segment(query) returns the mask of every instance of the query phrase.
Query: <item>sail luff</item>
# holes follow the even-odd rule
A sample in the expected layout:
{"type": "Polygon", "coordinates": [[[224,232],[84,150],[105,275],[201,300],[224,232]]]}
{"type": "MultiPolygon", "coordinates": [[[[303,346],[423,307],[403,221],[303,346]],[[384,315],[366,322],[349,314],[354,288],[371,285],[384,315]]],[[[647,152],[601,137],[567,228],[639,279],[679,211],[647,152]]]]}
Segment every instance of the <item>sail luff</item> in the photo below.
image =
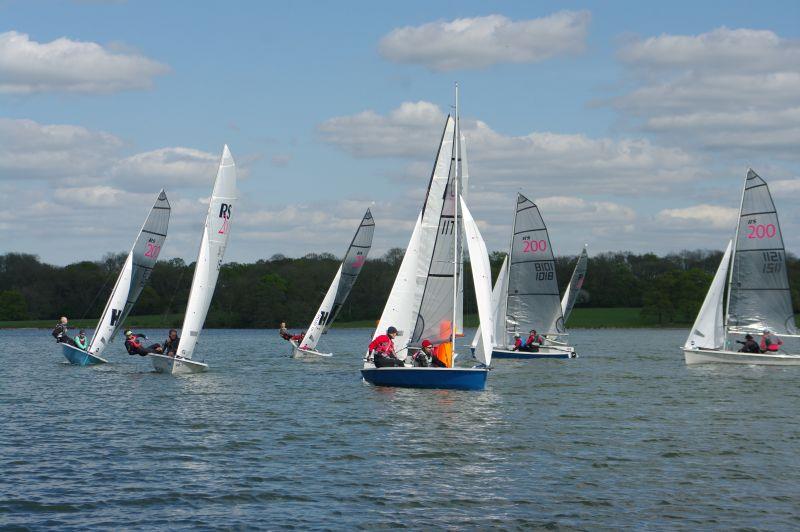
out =
{"type": "Polygon", "coordinates": [[[456,82],[455,87],[455,122],[454,139],[455,161],[454,170],[455,174],[453,178],[454,188],[454,226],[453,259],[453,312],[451,324],[451,344],[455,349],[456,330],[458,321],[457,317],[458,311],[459,273],[460,262],[463,258],[459,250],[459,236],[461,229],[458,223],[459,213],[458,214],[459,202],[459,183],[460,147],[461,142],[460,137],[459,123],[458,90],[458,85],[456,82]]]}
{"type": "MultiPolygon", "coordinates": [[[[501,300],[506,284],[506,273],[508,256],[506,256],[502,264],[493,288],[491,295],[491,309],[494,327],[493,334],[493,340],[496,346],[502,336],[504,336],[504,332],[499,325],[500,318],[504,319],[504,315],[501,310],[502,306],[501,300]]],[[[471,348],[475,349],[482,338],[481,327],[479,326],[471,343],[471,348]]]]}

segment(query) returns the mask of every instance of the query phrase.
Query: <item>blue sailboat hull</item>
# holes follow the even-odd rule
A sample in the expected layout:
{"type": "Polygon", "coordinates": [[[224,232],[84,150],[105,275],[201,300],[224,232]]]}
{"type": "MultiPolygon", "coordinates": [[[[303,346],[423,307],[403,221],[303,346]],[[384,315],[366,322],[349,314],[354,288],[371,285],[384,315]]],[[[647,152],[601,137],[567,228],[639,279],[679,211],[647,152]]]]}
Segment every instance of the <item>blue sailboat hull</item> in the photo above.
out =
{"type": "Polygon", "coordinates": [[[361,370],[364,380],[376,386],[437,389],[478,390],[484,390],[489,369],[481,368],[440,368],[388,367],[386,368],[366,368],[361,370]]]}
{"type": "Polygon", "coordinates": [[[567,359],[576,357],[575,353],[565,352],[548,353],[546,352],[525,352],[505,350],[493,350],[492,355],[492,359],[567,359]]]}
{"type": "Polygon", "coordinates": [[[62,352],[65,357],[72,365],[85,366],[104,363],[107,363],[107,360],[93,355],[83,350],[65,343],[61,343],[62,352]]]}

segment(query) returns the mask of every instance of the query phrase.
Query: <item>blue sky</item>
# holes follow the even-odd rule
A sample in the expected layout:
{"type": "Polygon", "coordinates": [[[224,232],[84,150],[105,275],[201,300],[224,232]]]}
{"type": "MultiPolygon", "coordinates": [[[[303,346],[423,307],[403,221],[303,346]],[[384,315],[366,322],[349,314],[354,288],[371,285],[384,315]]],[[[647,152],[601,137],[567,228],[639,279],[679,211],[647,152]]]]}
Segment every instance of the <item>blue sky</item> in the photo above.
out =
{"type": "Polygon", "coordinates": [[[105,252],[126,250],[160,187],[165,186],[175,209],[164,255],[193,259],[221,145],[228,143],[241,170],[240,202],[227,260],[250,261],[280,253],[292,256],[324,251],[342,254],[364,210],[372,205],[376,219],[375,254],[405,244],[424,192],[443,121],[453,98],[453,82],[458,79],[471,166],[470,204],[491,250],[506,246],[510,214],[517,189],[540,204],[558,254],[573,254],[587,241],[591,251],[722,249],[732,232],[742,179],[750,164],[772,185],[790,251],[800,250],[799,219],[793,208],[800,193],[797,145],[800,135],[800,4],[796,2],[581,2],[439,2],[28,2],[0,0],[0,199],[28,206],[25,215],[7,212],[0,217],[0,227],[14,235],[1,250],[32,252],[53,263],[100,258],[105,252]]]}

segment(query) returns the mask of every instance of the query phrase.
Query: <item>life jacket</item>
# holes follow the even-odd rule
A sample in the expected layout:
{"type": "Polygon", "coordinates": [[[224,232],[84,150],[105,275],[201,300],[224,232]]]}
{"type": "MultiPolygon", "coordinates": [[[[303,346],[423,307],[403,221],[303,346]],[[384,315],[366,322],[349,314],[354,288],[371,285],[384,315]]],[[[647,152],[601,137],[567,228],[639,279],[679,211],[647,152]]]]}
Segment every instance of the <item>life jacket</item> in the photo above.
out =
{"type": "Polygon", "coordinates": [[[522,345],[522,343],[521,338],[516,338],[514,344],[514,349],[519,349],[522,345]]]}
{"type": "Polygon", "coordinates": [[[134,336],[132,339],[126,339],[125,344],[126,348],[129,353],[137,353],[142,346],[137,337],[134,336]]]}
{"type": "Polygon", "coordinates": [[[292,335],[291,335],[287,332],[282,330],[278,332],[280,333],[279,334],[284,340],[288,341],[292,339],[292,335]]]}
{"type": "Polygon", "coordinates": [[[538,335],[530,335],[526,341],[526,345],[532,346],[536,343],[540,344],[544,343],[543,339],[540,335],[536,334],[538,335]]]}
{"type": "Polygon", "coordinates": [[[783,343],[779,339],[775,340],[762,337],[760,347],[762,352],[770,351],[771,352],[777,352],[782,344],[783,343]]]}
{"type": "Polygon", "coordinates": [[[389,356],[395,356],[395,349],[393,341],[388,335],[380,335],[373,340],[369,345],[368,349],[372,352],[377,352],[389,356]]]}

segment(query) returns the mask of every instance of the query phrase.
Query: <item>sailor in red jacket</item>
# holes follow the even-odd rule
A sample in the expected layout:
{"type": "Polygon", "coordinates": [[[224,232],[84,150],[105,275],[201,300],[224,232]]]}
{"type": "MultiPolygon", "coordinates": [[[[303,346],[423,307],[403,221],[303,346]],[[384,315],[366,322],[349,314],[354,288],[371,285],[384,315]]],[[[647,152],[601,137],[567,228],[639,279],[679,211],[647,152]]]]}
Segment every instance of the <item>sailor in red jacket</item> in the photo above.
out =
{"type": "Polygon", "coordinates": [[[398,332],[394,326],[390,326],[385,335],[381,335],[375,338],[369,345],[368,350],[372,354],[374,363],[376,368],[387,367],[402,367],[406,364],[397,358],[393,339],[397,336],[398,332]]]}

